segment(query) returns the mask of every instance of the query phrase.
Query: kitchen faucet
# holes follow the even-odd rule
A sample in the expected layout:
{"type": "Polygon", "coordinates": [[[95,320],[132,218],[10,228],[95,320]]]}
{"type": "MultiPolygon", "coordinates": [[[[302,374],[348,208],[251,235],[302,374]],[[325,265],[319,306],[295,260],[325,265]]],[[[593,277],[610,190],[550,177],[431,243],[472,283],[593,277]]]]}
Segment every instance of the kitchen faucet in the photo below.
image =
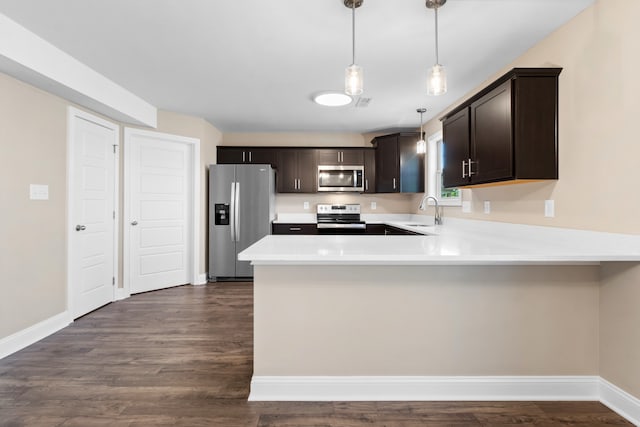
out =
{"type": "Polygon", "coordinates": [[[433,196],[425,195],[422,200],[419,206],[420,211],[421,210],[426,210],[427,201],[431,199],[433,200],[435,204],[434,209],[434,224],[437,225],[442,225],[442,219],[441,212],[440,208],[438,204],[438,200],[434,197],[433,196]]]}

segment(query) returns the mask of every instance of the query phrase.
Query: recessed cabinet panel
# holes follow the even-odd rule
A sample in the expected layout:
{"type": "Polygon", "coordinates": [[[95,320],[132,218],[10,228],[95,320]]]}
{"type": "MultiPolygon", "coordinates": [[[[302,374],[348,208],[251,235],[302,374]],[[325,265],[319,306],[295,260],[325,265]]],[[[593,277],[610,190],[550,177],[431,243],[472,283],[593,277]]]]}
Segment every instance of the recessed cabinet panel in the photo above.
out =
{"type": "Polygon", "coordinates": [[[397,135],[391,135],[375,138],[376,144],[376,191],[380,193],[399,192],[398,182],[399,178],[399,160],[397,144],[397,135]]]}
{"type": "Polygon", "coordinates": [[[508,81],[472,104],[470,108],[471,120],[471,160],[470,173],[472,182],[487,182],[513,179],[513,152],[511,102],[511,81],[508,81]]]}
{"type": "Polygon", "coordinates": [[[217,164],[270,164],[274,166],[276,158],[276,150],[272,148],[252,147],[218,147],[217,148],[217,164]]]}
{"type": "Polygon", "coordinates": [[[300,234],[307,235],[313,235],[317,234],[317,228],[316,224],[302,223],[303,224],[291,223],[272,223],[272,234],[276,234],[283,235],[281,234],[290,235],[300,234]]]}
{"type": "Polygon", "coordinates": [[[424,154],[418,154],[416,150],[416,144],[419,138],[419,133],[407,132],[376,137],[374,140],[376,148],[376,187],[378,193],[401,192],[424,192],[424,154]]]}
{"type": "Polygon", "coordinates": [[[364,163],[363,149],[353,148],[346,148],[342,149],[317,149],[318,165],[335,165],[362,166],[364,163]]]}
{"type": "Polygon", "coordinates": [[[420,136],[416,135],[414,136],[400,136],[398,139],[398,149],[400,164],[399,168],[400,174],[400,192],[407,193],[413,193],[424,192],[424,154],[417,153],[417,142],[420,136]]]}
{"type": "Polygon", "coordinates": [[[469,109],[466,108],[444,121],[443,126],[444,161],[443,176],[443,185],[447,188],[462,186],[469,184],[468,173],[468,164],[470,148],[470,140],[469,129],[470,125],[469,114],[469,109]]]}
{"type": "Polygon", "coordinates": [[[558,78],[561,68],[515,68],[464,103],[452,110],[443,120],[443,138],[445,150],[443,180],[445,187],[452,187],[483,184],[516,180],[558,179],[558,78]]]}
{"type": "Polygon", "coordinates": [[[276,180],[277,180],[277,191],[281,193],[292,192],[298,192],[297,187],[297,178],[298,180],[297,171],[297,154],[296,150],[284,149],[279,151],[278,156],[278,168],[276,180]]]}
{"type": "Polygon", "coordinates": [[[278,153],[277,188],[278,192],[283,193],[312,193],[316,192],[317,169],[316,154],[316,150],[303,148],[297,149],[287,149],[280,149],[278,153]]]}
{"type": "Polygon", "coordinates": [[[363,155],[364,153],[364,183],[365,193],[376,193],[376,172],[375,153],[375,149],[365,149],[363,155]]]}

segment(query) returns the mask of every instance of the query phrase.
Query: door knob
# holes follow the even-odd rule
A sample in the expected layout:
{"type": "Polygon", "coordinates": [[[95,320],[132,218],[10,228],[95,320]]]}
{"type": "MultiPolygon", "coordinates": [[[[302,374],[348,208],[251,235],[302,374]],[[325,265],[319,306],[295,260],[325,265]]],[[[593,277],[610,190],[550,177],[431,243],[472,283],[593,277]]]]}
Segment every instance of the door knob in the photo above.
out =
{"type": "Polygon", "coordinates": [[[138,222],[134,220],[134,221],[131,222],[132,227],[133,226],[137,226],[138,224],[138,222]]]}
{"type": "Polygon", "coordinates": [[[75,230],[78,231],[82,231],[86,229],[86,226],[82,225],[76,225],[75,230]]]}

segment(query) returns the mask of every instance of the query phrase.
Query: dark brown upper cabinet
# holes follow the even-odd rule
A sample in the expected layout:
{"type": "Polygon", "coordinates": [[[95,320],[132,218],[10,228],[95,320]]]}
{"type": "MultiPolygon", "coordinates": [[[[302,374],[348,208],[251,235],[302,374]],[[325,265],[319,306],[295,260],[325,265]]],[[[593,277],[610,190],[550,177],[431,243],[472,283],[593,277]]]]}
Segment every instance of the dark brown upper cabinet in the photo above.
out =
{"type": "Polygon", "coordinates": [[[312,193],[316,192],[317,182],[317,165],[316,150],[311,148],[284,148],[278,150],[278,157],[277,162],[278,166],[277,177],[277,191],[281,193],[312,193]]]}
{"type": "Polygon", "coordinates": [[[532,180],[558,179],[558,77],[562,68],[515,68],[442,118],[445,159],[443,174],[444,187],[455,187],[495,183],[509,181],[520,182],[532,180]]]}
{"type": "Polygon", "coordinates": [[[418,154],[416,150],[416,144],[420,136],[419,132],[403,132],[374,138],[372,142],[376,148],[375,160],[376,190],[379,193],[404,192],[409,193],[424,192],[424,154],[418,154]]]}
{"type": "Polygon", "coordinates": [[[346,148],[342,149],[317,149],[318,161],[318,165],[337,165],[360,166],[364,165],[364,150],[359,148],[346,148]]]}
{"type": "Polygon", "coordinates": [[[365,193],[376,193],[376,172],[375,149],[371,148],[363,149],[364,161],[364,185],[365,193]]]}
{"type": "Polygon", "coordinates": [[[239,147],[217,146],[217,164],[270,164],[275,167],[277,159],[277,150],[273,148],[257,147],[239,147]]]}

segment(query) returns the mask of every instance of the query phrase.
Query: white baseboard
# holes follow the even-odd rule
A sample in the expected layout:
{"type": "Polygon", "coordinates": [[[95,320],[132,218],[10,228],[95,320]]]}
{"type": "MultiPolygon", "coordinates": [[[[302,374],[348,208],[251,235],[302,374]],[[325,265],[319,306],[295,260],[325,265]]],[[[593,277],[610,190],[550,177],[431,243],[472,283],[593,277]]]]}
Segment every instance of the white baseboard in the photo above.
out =
{"type": "Polygon", "coordinates": [[[599,401],[635,425],[640,426],[640,400],[598,376],[454,376],[450,377],[438,376],[253,376],[248,401],[526,401],[576,401],[580,400],[599,401]]]}
{"type": "Polygon", "coordinates": [[[207,277],[207,273],[203,273],[198,276],[197,283],[194,283],[194,285],[206,285],[208,281],[207,277]]]}
{"type": "Polygon", "coordinates": [[[334,376],[330,377],[314,376],[297,377],[253,376],[251,383],[250,401],[432,401],[436,400],[447,401],[456,400],[460,401],[519,400],[599,400],[599,376],[472,376],[468,377],[412,376],[334,376]]]}
{"type": "Polygon", "coordinates": [[[72,321],[71,317],[67,311],[61,313],[15,333],[4,338],[0,339],[0,359],[12,354],[50,335],[69,325],[72,321]]]}
{"type": "Polygon", "coordinates": [[[115,301],[118,301],[129,298],[130,296],[130,294],[123,288],[116,288],[115,297],[115,301]]]}
{"type": "Polygon", "coordinates": [[[640,399],[636,398],[613,384],[602,378],[600,378],[600,401],[605,405],[635,425],[640,426],[640,399]]]}

